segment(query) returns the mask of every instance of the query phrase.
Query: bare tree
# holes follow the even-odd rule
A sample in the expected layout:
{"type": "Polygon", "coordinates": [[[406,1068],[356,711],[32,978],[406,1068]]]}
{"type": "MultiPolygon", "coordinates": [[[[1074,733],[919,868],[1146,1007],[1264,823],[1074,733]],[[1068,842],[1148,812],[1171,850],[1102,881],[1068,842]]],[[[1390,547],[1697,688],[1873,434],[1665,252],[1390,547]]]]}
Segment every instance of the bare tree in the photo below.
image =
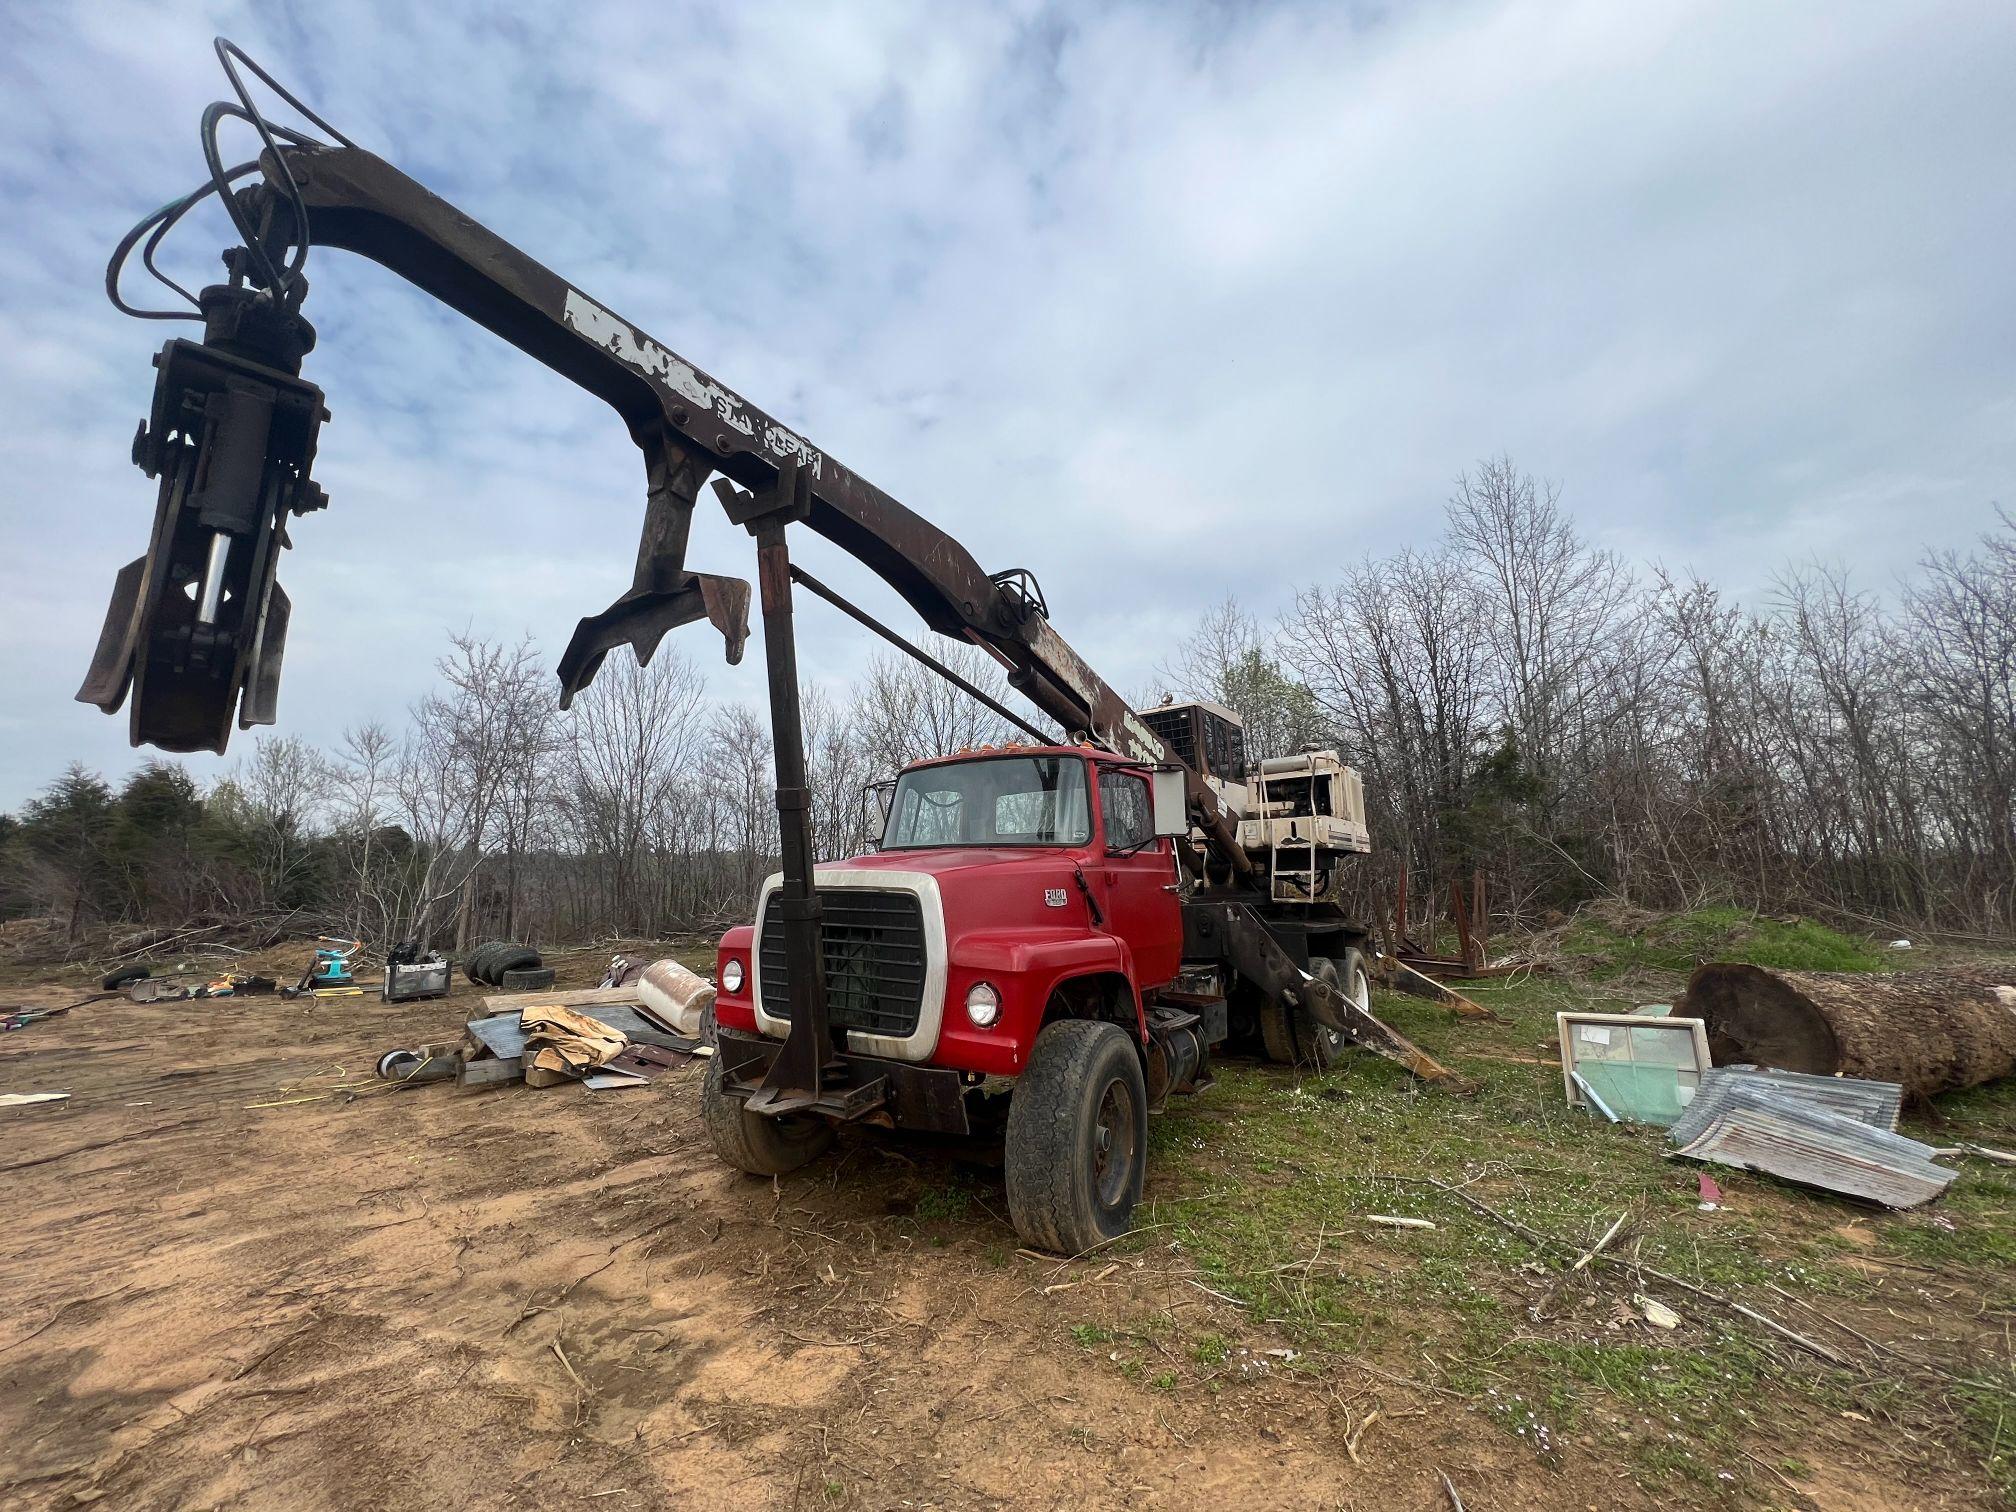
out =
{"type": "MultiPolygon", "coordinates": [[[[876,657],[854,691],[854,724],[866,762],[880,774],[890,775],[911,762],[985,744],[1004,743],[1015,733],[1000,717],[925,666],[893,651],[876,657]]],[[[998,666],[976,647],[940,639],[931,649],[947,666],[1004,703],[1008,692],[998,666]]]]}
{"type": "Polygon", "coordinates": [[[1983,536],[1980,554],[1937,553],[1921,563],[1922,578],[1905,591],[1910,705],[1931,755],[1921,768],[1921,780],[1941,801],[1932,841],[1953,862],[1955,902],[1971,911],[1978,928],[2007,927],[2016,917],[2016,519],[1998,510],[1999,530],[1983,536]]]}
{"type": "Polygon", "coordinates": [[[412,836],[396,822],[400,812],[397,779],[401,752],[384,724],[370,723],[347,730],[335,759],[329,765],[332,819],[346,873],[345,914],[354,937],[381,940],[390,939],[409,913],[409,876],[413,854],[412,836]]]}
{"type": "Polygon", "coordinates": [[[1459,863],[1446,832],[1450,817],[1461,809],[1485,736],[1483,708],[1487,629],[1482,598],[1464,568],[1448,553],[1424,555],[1406,550],[1390,560],[1353,565],[1336,586],[1304,589],[1282,620],[1277,641],[1282,659],[1310,690],[1347,759],[1362,767],[1370,781],[1368,797],[1385,846],[1400,846],[1402,864],[1436,879],[1459,863]]]}
{"type": "Polygon", "coordinates": [[[460,634],[437,665],[446,688],[424,698],[412,708],[409,736],[394,780],[401,812],[419,853],[420,874],[398,932],[419,940],[429,940],[440,924],[447,903],[459,895],[455,948],[467,949],[475,923],[479,869],[492,842],[507,782],[525,759],[526,746],[550,740],[551,695],[536,652],[529,642],[510,646],[460,634]]]}
{"type": "Polygon", "coordinates": [[[809,685],[801,693],[801,710],[808,779],[812,803],[811,824],[815,860],[843,859],[860,854],[879,832],[879,810],[874,809],[867,788],[870,783],[894,774],[870,770],[855,708],[839,704],[822,689],[809,685]]]}
{"type": "Polygon", "coordinates": [[[705,679],[694,665],[674,651],[662,647],[648,666],[626,658],[607,663],[595,683],[576,699],[565,735],[563,801],[576,851],[593,858],[605,891],[603,924],[621,932],[643,931],[658,921],[649,847],[663,811],[702,747],[705,679]]]}
{"type": "Polygon", "coordinates": [[[710,722],[708,744],[702,757],[700,772],[715,819],[712,849],[720,864],[716,889],[702,902],[713,913],[729,908],[742,913],[752,907],[759,886],[777,856],[776,822],[773,754],[767,724],[752,706],[738,703],[717,708],[710,722]]]}
{"type": "Polygon", "coordinates": [[[1560,506],[1554,485],[1539,485],[1503,455],[1460,477],[1447,511],[1450,538],[1489,603],[1494,632],[1490,642],[1498,683],[1494,693],[1501,722],[1516,735],[1523,757],[1544,783],[1558,779],[1563,749],[1599,680],[1603,653],[1633,588],[1628,572],[1614,555],[1587,547],[1560,506]]]}
{"type": "Polygon", "coordinates": [[[1905,703],[1898,673],[1901,660],[1881,604],[1871,594],[1854,589],[1843,569],[1817,564],[1790,569],[1778,577],[1775,606],[1792,654],[1782,706],[1797,717],[1781,722],[1780,737],[1808,794],[1808,835],[1820,864],[1833,874],[1855,874],[1854,893],[1879,908],[1914,913],[1923,902],[1906,861],[1914,840],[1915,806],[1910,794],[1912,754],[1899,726],[1905,703]]]}
{"type": "Polygon", "coordinates": [[[241,824],[246,835],[253,896],[240,905],[259,914],[289,914],[311,899],[311,872],[318,855],[313,842],[332,786],[328,766],[318,751],[298,737],[260,736],[255,739],[251,756],[239,762],[213,793],[211,801],[241,824]]]}

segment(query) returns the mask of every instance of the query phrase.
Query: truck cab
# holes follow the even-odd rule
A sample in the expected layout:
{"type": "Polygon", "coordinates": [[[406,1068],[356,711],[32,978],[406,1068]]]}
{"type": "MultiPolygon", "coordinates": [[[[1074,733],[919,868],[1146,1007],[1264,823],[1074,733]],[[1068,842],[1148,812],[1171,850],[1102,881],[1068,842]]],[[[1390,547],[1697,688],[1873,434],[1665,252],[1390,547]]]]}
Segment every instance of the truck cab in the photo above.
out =
{"type": "Polygon", "coordinates": [[[818,1107],[781,1116],[749,1106],[790,1027],[784,932],[774,914],[781,876],[763,884],[753,923],[727,930],[717,949],[716,1046],[703,1097],[710,1131],[723,1157],[753,1174],[775,1174],[811,1159],[848,1119],[965,1135],[1005,1121],[1010,1208],[1025,1236],[1068,1252],[1124,1231],[1141,1186],[1149,1103],[1195,1084],[1209,1039],[1206,1018],[1174,1001],[1185,952],[1178,845],[1184,822],[1158,821],[1153,769],[1091,746],[1030,746],[979,749],[910,765],[895,779],[877,852],[816,868],[828,1016],[850,1088],[874,1090],[873,1107],[818,1107]]]}
{"type": "MultiPolygon", "coordinates": [[[[1180,974],[1183,940],[1176,852],[1171,838],[1154,834],[1151,771],[1103,751],[1073,746],[1024,746],[966,752],[912,765],[894,782],[878,852],[816,868],[830,1016],[852,1052],[986,1076],[1018,1076],[1046,1019],[1064,1014],[1101,1017],[1145,1038],[1148,997],[1180,974]]],[[[789,1029],[782,934],[769,919],[781,878],[773,875],[759,893],[754,924],[728,930],[718,946],[716,1017],[720,1028],[781,1039],[789,1029]]]]}

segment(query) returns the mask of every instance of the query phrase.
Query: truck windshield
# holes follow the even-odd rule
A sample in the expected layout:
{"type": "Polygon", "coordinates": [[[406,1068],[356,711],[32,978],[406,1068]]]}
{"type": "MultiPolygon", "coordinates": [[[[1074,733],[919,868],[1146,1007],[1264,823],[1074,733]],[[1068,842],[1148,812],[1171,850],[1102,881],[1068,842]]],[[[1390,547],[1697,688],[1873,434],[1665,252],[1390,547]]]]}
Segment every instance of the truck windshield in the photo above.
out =
{"type": "Polygon", "coordinates": [[[983,758],[905,772],[896,783],[883,841],[883,849],[976,845],[1077,845],[1089,842],[1090,826],[1084,763],[1079,759],[1052,756],[983,758]]]}

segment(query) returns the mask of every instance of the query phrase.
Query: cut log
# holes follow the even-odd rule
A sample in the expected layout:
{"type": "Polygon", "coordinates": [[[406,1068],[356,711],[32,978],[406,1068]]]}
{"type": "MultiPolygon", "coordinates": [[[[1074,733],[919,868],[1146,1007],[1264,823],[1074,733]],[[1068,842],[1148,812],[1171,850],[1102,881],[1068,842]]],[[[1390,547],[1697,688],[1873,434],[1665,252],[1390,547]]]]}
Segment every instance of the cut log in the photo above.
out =
{"type": "Polygon", "coordinates": [[[1775,972],[1748,965],[1710,963],[1695,970],[1678,1011],[1703,1019],[1716,1065],[1745,1063],[1818,1074],[1841,1074],[1900,1083],[1909,1093],[1923,1097],[2016,1074],[2016,969],[1928,970],[1888,974],[1775,972]]]}

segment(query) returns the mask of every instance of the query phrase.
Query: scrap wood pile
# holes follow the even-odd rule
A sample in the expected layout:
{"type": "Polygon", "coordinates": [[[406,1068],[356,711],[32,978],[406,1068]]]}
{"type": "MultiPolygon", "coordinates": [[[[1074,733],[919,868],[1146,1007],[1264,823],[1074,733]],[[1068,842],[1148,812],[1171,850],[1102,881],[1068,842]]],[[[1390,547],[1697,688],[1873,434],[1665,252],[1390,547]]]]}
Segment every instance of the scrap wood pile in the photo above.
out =
{"type": "Polygon", "coordinates": [[[714,999],[715,987],[674,960],[661,960],[633,969],[619,957],[608,976],[623,983],[568,992],[543,991],[485,996],[486,1015],[468,1022],[461,1042],[392,1050],[379,1059],[378,1074],[400,1084],[450,1079],[470,1087],[519,1081],[536,1088],[577,1081],[593,1092],[640,1086],[711,1051],[704,1041],[704,1018],[714,999]]]}
{"type": "Polygon", "coordinates": [[[29,966],[74,966],[92,962],[100,972],[145,960],[195,962],[209,959],[210,971],[239,958],[258,955],[301,938],[306,931],[326,926],[329,921],[317,914],[297,910],[262,914],[198,913],[172,923],[78,922],[64,916],[33,916],[0,922],[0,962],[29,966]]]}

